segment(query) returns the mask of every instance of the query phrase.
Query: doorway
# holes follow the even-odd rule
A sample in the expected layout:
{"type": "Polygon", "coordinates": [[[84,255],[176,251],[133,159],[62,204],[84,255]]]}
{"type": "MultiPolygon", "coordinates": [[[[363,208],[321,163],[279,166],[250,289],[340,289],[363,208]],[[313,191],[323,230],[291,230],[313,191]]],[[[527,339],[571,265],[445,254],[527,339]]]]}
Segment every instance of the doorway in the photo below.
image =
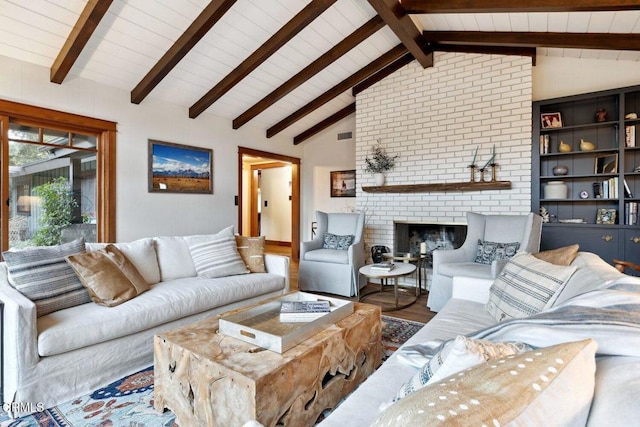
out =
{"type": "MultiPolygon", "coordinates": [[[[240,234],[247,236],[254,236],[265,235],[263,232],[274,233],[276,243],[287,244],[279,240],[279,236],[286,236],[290,241],[292,259],[297,260],[299,255],[300,234],[299,230],[300,212],[300,159],[243,147],[239,147],[238,154],[238,186],[239,190],[238,205],[238,229],[240,234]],[[281,230],[283,222],[291,230],[281,230]],[[277,182],[278,188],[273,188],[272,182],[277,182]]],[[[267,240],[272,240],[267,234],[267,240]]]]}

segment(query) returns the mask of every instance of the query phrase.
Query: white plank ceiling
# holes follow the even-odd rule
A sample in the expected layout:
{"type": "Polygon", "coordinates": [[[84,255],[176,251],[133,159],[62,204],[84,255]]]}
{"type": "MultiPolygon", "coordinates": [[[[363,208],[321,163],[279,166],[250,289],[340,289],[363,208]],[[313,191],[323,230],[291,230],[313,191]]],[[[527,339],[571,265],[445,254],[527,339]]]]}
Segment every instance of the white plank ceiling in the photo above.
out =
{"type": "MultiPolygon", "coordinates": [[[[128,91],[134,88],[208,4],[210,0],[115,0],[66,78],[76,76],[128,91]]],[[[238,0],[231,9],[142,102],[147,103],[159,99],[183,105],[187,116],[189,108],[308,4],[311,0],[238,0]]],[[[366,0],[339,0],[276,53],[211,106],[207,111],[231,121],[377,14],[366,0]]],[[[50,68],[86,4],[86,0],[0,0],[0,55],[16,58],[50,68]]],[[[414,20],[420,29],[440,31],[500,31],[640,33],[640,11],[618,12],[455,14],[413,15],[414,20]]],[[[401,42],[389,28],[385,27],[250,121],[249,125],[267,129],[397,45],[401,42]]],[[[349,90],[287,128],[283,134],[295,136],[354,101],[349,90]]],[[[546,55],[633,61],[640,61],[640,52],[538,48],[537,55],[546,55]]]]}

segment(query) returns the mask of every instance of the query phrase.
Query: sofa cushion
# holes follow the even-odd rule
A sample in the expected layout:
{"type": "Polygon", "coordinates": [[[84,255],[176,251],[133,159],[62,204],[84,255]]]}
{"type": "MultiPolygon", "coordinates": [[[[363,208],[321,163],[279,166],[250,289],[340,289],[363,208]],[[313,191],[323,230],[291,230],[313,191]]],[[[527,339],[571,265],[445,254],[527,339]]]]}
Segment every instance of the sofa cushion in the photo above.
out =
{"type": "Polygon", "coordinates": [[[504,260],[512,258],[516,253],[519,248],[520,244],[519,242],[504,243],[485,241],[478,239],[475,262],[482,264],[491,264],[496,260],[504,260]]]}
{"type": "Polygon", "coordinates": [[[496,343],[486,340],[473,339],[458,335],[455,340],[448,341],[441,346],[439,351],[406,383],[399,390],[394,400],[399,400],[427,385],[441,380],[448,376],[486,361],[530,350],[531,348],[521,343],[496,343]]]}
{"type": "Polygon", "coordinates": [[[613,356],[597,357],[596,367],[596,382],[594,395],[589,416],[589,426],[635,426],[640,418],[640,407],[636,391],[640,389],[640,358],[634,357],[613,356]]]}
{"type": "Polygon", "coordinates": [[[458,276],[464,276],[475,277],[485,279],[493,279],[492,274],[491,265],[477,263],[475,262],[466,262],[462,263],[443,263],[438,266],[438,274],[451,277],[458,276]]]}
{"type": "Polygon", "coordinates": [[[266,238],[265,236],[255,237],[250,237],[235,235],[237,249],[243,261],[251,273],[262,273],[266,272],[264,257],[264,247],[266,238]]]}
{"type": "Polygon", "coordinates": [[[211,279],[202,279],[197,277],[176,279],[155,284],[150,290],[123,304],[109,308],[93,304],[85,304],[49,314],[38,319],[38,352],[40,356],[49,356],[62,353],[125,336],[211,309],[284,289],[286,280],[283,276],[267,273],[258,273],[211,279]]]}
{"type": "Polygon", "coordinates": [[[422,425],[430,426],[445,425],[543,425],[584,426],[587,420],[594,390],[595,358],[596,344],[594,340],[583,340],[539,349],[490,361],[453,375],[439,382],[421,389],[394,404],[384,411],[373,426],[422,425]]]}
{"type": "MultiPolygon", "coordinates": [[[[154,240],[151,238],[144,238],[128,243],[113,243],[126,257],[133,264],[149,285],[157,283],[161,280],[161,277],[154,240]]],[[[86,243],[86,247],[87,251],[99,250],[105,248],[108,243],[86,243]]]]}
{"type": "Polygon", "coordinates": [[[341,251],[330,249],[317,249],[305,253],[304,260],[309,261],[324,262],[338,264],[349,264],[349,258],[348,251],[341,251]]]}
{"type": "Polygon", "coordinates": [[[157,258],[162,282],[181,278],[196,277],[196,270],[189,250],[189,246],[185,238],[180,236],[163,236],[154,238],[156,246],[157,258]]]}
{"type": "Polygon", "coordinates": [[[108,245],[103,249],[70,256],[66,258],[82,283],[88,291],[92,301],[97,304],[109,307],[116,306],[133,298],[149,289],[149,285],[136,268],[116,246],[108,245]]]}
{"type": "Polygon", "coordinates": [[[235,237],[233,233],[233,225],[213,235],[193,236],[186,237],[198,277],[211,278],[221,277],[240,274],[245,274],[249,272],[237,249],[235,237]]]}
{"type": "Polygon", "coordinates": [[[528,253],[519,253],[508,262],[494,282],[490,289],[490,296],[487,305],[488,312],[498,321],[509,319],[527,317],[537,313],[542,310],[557,291],[562,288],[576,270],[576,266],[558,266],[538,259],[528,253]]]}
{"type": "Polygon", "coordinates": [[[45,247],[37,247],[8,251],[3,253],[9,273],[15,288],[24,295],[35,303],[38,317],[63,309],[87,303],[91,301],[88,293],[79,280],[72,268],[66,261],[67,256],[85,252],[85,243],[83,237],[71,242],[57,246],[45,247]]]}
{"type": "Polygon", "coordinates": [[[578,243],[573,245],[567,246],[550,250],[539,252],[532,255],[537,258],[556,265],[567,266],[571,264],[578,254],[579,247],[578,243]]]}
{"type": "Polygon", "coordinates": [[[330,233],[325,233],[324,236],[322,249],[344,250],[348,250],[349,246],[353,244],[355,237],[354,235],[338,235],[330,233]]]}

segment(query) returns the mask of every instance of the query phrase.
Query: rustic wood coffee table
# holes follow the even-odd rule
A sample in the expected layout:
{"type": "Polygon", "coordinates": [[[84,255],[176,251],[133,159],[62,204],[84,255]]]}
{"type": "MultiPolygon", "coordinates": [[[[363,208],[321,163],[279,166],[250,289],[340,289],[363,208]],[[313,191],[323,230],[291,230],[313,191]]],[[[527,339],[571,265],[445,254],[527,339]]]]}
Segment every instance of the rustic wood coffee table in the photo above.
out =
{"type": "Polygon", "coordinates": [[[371,304],[354,303],[354,313],[281,354],[261,348],[218,332],[219,315],[170,331],[156,335],[154,339],[154,362],[155,366],[154,405],[157,412],[168,408],[176,414],[178,424],[185,426],[240,426],[253,419],[266,426],[312,426],[325,409],[332,408],[344,397],[350,393],[380,365],[382,356],[380,308],[371,304]]]}

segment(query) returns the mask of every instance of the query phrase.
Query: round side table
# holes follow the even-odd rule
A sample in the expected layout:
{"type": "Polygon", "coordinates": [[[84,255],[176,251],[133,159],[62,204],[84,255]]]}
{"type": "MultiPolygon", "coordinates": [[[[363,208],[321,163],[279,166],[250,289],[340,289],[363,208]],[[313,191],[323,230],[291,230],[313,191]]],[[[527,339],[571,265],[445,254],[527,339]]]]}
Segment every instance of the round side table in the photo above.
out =
{"type": "MultiPolygon", "coordinates": [[[[393,279],[394,296],[395,304],[393,309],[384,311],[391,311],[405,308],[415,303],[420,295],[420,287],[416,288],[415,298],[410,302],[406,304],[400,305],[398,299],[398,291],[400,287],[398,283],[398,277],[405,276],[411,274],[416,270],[416,266],[409,263],[394,263],[394,268],[389,271],[382,271],[371,268],[372,264],[365,265],[359,269],[359,274],[360,274],[370,279],[380,279],[380,292],[381,294],[388,279],[393,279]]],[[[374,293],[376,291],[360,295],[359,294],[358,301],[374,293]]]]}
{"type": "Polygon", "coordinates": [[[397,253],[396,253],[383,253],[382,256],[386,261],[401,261],[405,263],[415,263],[417,270],[417,286],[421,295],[423,283],[423,278],[424,278],[425,289],[426,291],[427,279],[427,275],[425,271],[423,276],[423,271],[427,263],[427,259],[426,254],[397,253]]]}

